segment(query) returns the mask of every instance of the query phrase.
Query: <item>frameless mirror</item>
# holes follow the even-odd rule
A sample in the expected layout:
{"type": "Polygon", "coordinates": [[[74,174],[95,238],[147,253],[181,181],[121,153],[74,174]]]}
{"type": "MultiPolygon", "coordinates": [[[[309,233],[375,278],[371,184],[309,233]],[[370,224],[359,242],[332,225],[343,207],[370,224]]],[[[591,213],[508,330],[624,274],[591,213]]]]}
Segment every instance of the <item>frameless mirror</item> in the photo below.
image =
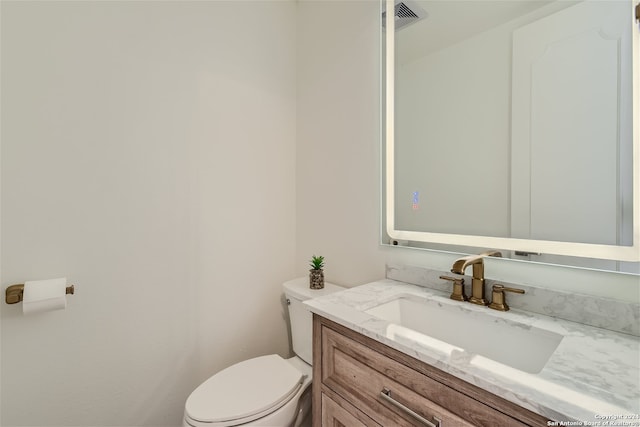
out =
{"type": "Polygon", "coordinates": [[[421,247],[449,248],[454,245],[456,251],[474,252],[476,248],[500,249],[514,258],[640,273],[639,105],[638,30],[635,4],[628,0],[592,1],[479,1],[394,1],[384,1],[383,14],[386,65],[385,70],[385,162],[386,232],[391,240],[421,247]],[[387,17],[385,10],[395,10],[387,17]]]}

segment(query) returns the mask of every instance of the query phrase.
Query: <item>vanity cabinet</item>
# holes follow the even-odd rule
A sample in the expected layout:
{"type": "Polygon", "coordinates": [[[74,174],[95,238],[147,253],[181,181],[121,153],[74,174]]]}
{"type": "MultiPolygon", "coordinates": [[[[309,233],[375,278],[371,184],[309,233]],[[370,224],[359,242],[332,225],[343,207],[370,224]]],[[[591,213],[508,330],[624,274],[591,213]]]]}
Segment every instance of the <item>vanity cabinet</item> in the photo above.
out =
{"type": "Polygon", "coordinates": [[[328,426],[437,426],[443,427],[484,426],[490,427],[547,426],[548,419],[516,405],[407,355],[324,318],[314,313],[313,400],[313,427],[328,426]]]}

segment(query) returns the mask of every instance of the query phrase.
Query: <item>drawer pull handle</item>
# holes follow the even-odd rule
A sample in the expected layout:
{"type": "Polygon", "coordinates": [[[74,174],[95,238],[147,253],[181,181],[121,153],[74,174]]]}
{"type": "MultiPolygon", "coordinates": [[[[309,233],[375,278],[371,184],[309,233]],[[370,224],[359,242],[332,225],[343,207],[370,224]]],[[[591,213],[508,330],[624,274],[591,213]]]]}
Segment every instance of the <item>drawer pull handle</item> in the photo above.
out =
{"type": "Polygon", "coordinates": [[[386,387],[381,390],[380,396],[386,401],[396,407],[416,420],[429,427],[441,427],[442,420],[434,416],[433,417],[433,422],[428,420],[406,406],[391,397],[391,391],[386,387]]]}

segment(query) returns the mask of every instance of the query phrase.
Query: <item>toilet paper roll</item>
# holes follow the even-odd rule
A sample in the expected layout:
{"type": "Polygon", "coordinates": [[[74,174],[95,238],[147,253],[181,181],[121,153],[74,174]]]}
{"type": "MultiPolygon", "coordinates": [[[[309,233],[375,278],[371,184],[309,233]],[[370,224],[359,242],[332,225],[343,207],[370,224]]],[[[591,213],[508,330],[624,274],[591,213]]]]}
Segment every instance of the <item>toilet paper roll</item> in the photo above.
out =
{"type": "Polygon", "coordinates": [[[46,280],[30,281],[25,282],[23,296],[23,315],[32,314],[62,309],[66,309],[66,278],[59,278],[46,280]]]}

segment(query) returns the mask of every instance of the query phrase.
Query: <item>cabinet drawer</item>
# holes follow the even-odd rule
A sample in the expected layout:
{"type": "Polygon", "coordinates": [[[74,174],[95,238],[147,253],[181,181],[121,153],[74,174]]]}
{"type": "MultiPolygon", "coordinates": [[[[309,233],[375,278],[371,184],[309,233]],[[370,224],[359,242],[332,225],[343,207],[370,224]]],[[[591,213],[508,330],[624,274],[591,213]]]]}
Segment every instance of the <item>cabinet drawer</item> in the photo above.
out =
{"type": "Polygon", "coordinates": [[[322,409],[322,426],[331,427],[382,427],[363,414],[357,409],[347,402],[337,396],[330,397],[323,392],[321,397],[322,409]]]}
{"type": "Polygon", "coordinates": [[[442,427],[453,426],[525,426],[519,421],[478,401],[395,360],[387,357],[367,346],[341,334],[324,325],[321,330],[321,338],[323,351],[322,362],[322,383],[348,401],[358,402],[359,408],[381,425],[405,426],[430,425],[417,420],[416,416],[408,415],[411,411],[430,422],[440,419],[442,427]],[[383,395],[383,391],[392,398],[393,402],[383,395]]]}

